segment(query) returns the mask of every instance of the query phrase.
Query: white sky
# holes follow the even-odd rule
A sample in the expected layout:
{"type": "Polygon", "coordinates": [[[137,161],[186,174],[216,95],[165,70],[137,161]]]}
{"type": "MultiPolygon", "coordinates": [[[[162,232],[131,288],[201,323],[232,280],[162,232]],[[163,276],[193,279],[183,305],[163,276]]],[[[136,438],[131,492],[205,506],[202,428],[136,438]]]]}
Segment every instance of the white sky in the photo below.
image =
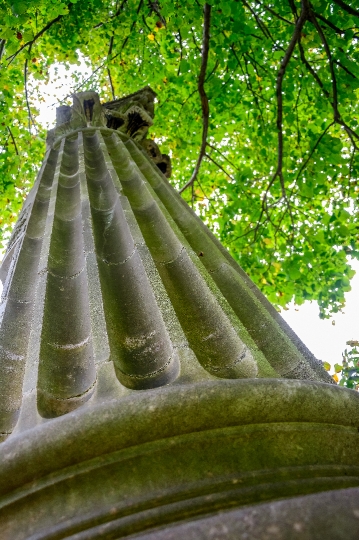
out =
{"type": "Polygon", "coordinates": [[[346,341],[359,339],[359,318],[358,314],[359,306],[359,261],[353,260],[351,263],[352,267],[356,270],[356,274],[351,281],[352,291],[345,293],[346,305],[343,313],[336,314],[332,319],[321,320],[318,315],[319,311],[318,305],[314,302],[307,302],[300,306],[291,305],[288,311],[282,310],[281,314],[288,323],[316,357],[331,364],[337,363],[341,364],[341,354],[346,347],[346,341]]]}
{"type": "MultiPolygon", "coordinates": [[[[327,361],[333,366],[334,363],[341,363],[341,354],[346,346],[346,340],[359,340],[359,319],[358,315],[359,303],[359,261],[353,260],[352,265],[357,272],[351,282],[352,290],[345,295],[346,301],[346,307],[343,314],[337,314],[330,320],[319,320],[319,308],[315,302],[307,302],[301,306],[291,305],[288,311],[282,310],[281,314],[288,323],[317,358],[327,361]]],[[[72,71],[68,71],[62,66],[52,67],[50,69],[50,81],[56,79],[55,68],[60,78],[55,83],[43,84],[40,89],[40,94],[32,94],[33,103],[40,107],[40,115],[37,120],[46,128],[55,126],[55,119],[56,103],[70,94],[74,90],[71,75],[72,71]],[[43,97],[39,103],[39,96],[43,97]]],[[[83,60],[80,66],[75,69],[85,77],[90,73],[83,60]]],[[[0,288],[3,288],[0,281],[0,288]]]]}
{"type": "MultiPolygon", "coordinates": [[[[79,55],[81,60],[80,65],[74,68],[67,70],[63,65],[59,64],[50,66],[49,71],[49,84],[42,83],[40,84],[36,81],[34,81],[39,90],[35,92],[32,87],[31,101],[40,111],[37,121],[44,127],[48,129],[54,127],[56,120],[56,107],[62,104],[72,104],[71,93],[75,91],[78,83],[74,83],[72,76],[74,72],[80,73],[83,79],[87,78],[92,73],[86,64],[83,57],[79,55]],[[65,103],[60,103],[64,98],[69,98],[65,103]]],[[[29,85],[31,89],[31,79],[29,85]]]]}

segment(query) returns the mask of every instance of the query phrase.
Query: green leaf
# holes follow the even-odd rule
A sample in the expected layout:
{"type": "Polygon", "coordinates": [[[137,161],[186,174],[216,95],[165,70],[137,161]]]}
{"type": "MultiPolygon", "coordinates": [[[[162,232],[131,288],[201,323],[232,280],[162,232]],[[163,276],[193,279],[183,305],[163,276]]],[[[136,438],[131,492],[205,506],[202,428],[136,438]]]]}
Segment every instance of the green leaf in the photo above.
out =
{"type": "Polygon", "coordinates": [[[335,373],[340,373],[342,371],[343,367],[343,366],[336,363],[335,365],[334,363],[334,367],[335,373]]]}
{"type": "Polygon", "coordinates": [[[27,11],[27,6],[26,2],[16,2],[12,4],[11,8],[14,15],[21,15],[27,11]]]}

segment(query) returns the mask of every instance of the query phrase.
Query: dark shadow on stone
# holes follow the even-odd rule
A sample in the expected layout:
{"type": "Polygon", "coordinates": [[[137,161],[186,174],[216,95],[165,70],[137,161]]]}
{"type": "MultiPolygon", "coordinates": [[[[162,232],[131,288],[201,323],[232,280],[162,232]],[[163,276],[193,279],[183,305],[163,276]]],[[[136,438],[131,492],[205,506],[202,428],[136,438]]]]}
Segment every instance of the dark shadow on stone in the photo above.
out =
{"type": "Polygon", "coordinates": [[[124,124],[124,120],[121,118],[117,118],[113,116],[111,116],[107,118],[107,122],[106,127],[112,129],[116,130],[124,124]]]}
{"type": "Polygon", "coordinates": [[[138,112],[128,113],[128,120],[127,133],[131,136],[133,136],[141,127],[145,126],[149,126],[148,122],[146,122],[138,112]]]}
{"type": "Polygon", "coordinates": [[[86,118],[90,123],[92,120],[93,116],[93,112],[95,103],[94,99],[90,98],[92,99],[84,100],[83,104],[83,108],[85,113],[86,118]]]}

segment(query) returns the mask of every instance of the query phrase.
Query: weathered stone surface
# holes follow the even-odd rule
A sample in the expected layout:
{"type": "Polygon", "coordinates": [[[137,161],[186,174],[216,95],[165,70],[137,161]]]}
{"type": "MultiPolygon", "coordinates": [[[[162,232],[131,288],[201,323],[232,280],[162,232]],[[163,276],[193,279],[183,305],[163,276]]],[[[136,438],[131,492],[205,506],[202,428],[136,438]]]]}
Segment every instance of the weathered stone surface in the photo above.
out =
{"type": "Polygon", "coordinates": [[[215,238],[169,184],[170,161],[146,135],[153,118],[155,93],[149,88],[102,106],[95,91],[76,94],[73,107],[58,110],[57,125],[48,135],[49,151],[15,228],[0,274],[4,284],[0,316],[0,434],[0,511],[1,539],[116,539],[129,536],[139,538],[235,538],[262,539],[353,538],[359,536],[359,393],[336,387],[330,377],[215,238]],[[318,522],[323,532],[317,532],[315,511],[329,518],[318,522]],[[335,518],[336,504],[347,521],[335,518]]]}
{"type": "MultiPolygon", "coordinates": [[[[332,492],[326,492],[319,495],[314,494],[287,500],[258,505],[249,508],[220,513],[215,516],[202,519],[172,527],[166,527],[144,535],[136,535],[137,540],[178,540],[184,538],[188,540],[196,540],[200,539],[213,540],[241,539],[280,540],[288,539],[295,540],[357,540],[359,527],[359,488],[354,488],[332,492]]],[[[103,526],[98,528],[98,533],[109,532],[110,526],[103,526]]]]}

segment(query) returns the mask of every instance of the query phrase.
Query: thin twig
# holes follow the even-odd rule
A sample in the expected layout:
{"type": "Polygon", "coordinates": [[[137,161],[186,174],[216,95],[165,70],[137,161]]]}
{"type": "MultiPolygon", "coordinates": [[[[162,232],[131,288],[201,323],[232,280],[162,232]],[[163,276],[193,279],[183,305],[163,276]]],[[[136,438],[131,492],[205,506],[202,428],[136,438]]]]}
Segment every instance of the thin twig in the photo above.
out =
{"type": "MultiPolygon", "coordinates": [[[[111,67],[107,66],[107,70],[110,84],[112,96],[112,99],[115,100],[115,95],[113,83],[111,73],[110,68],[111,67]]],[[[114,41],[114,36],[113,33],[110,39],[109,48],[107,56],[107,58],[109,58],[112,52],[113,45],[114,41]]]]}
{"type": "Polygon", "coordinates": [[[212,203],[211,198],[207,196],[199,180],[197,180],[199,186],[202,192],[203,192],[204,198],[205,199],[208,201],[213,211],[215,211],[214,205],[212,203]]]}
{"type": "MultiPolygon", "coordinates": [[[[31,124],[32,124],[37,132],[37,128],[32,117],[30,106],[28,98],[27,81],[27,72],[28,58],[26,58],[24,66],[24,85],[25,97],[27,106],[28,114],[28,127],[30,135],[31,133],[31,124]]],[[[30,44],[29,53],[31,52],[31,46],[30,44]]]]}
{"type": "MultiPolygon", "coordinates": [[[[68,95],[63,98],[59,103],[61,103],[65,101],[75,93],[87,83],[98,71],[104,67],[104,66],[108,61],[107,59],[99,65],[91,74],[89,77],[88,77],[79,85],[68,95]]],[[[112,60],[121,54],[119,53],[110,59],[112,60]]]]}
{"type": "Polygon", "coordinates": [[[128,0],[123,0],[123,1],[120,6],[115,13],[111,16],[110,17],[108,21],[99,23],[92,28],[96,29],[110,22],[120,14],[123,9],[124,5],[126,4],[128,0]]]}
{"type": "MultiPolygon", "coordinates": [[[[121,55],[122,51],[126,44],[129,38],[130,33],[123,42],[120,51],[110,58],[106,58],[91,74],[91,75],[84,80],[81,84],[77,86],[72,93],[66,96],[62,99],[63,100],[57,102],[61,103],[65,101],[75,93],[82,87],[100,70],[104,67],[106,63],[112,61],[116,58],[121,55]]],[[[137,10],[136,9],[137,14],[138,14],[143,4],[143,0],[140,0],[137,10]]],[[[135,19],[132,24],[131,27],[130,32],[131,33],[137,21],[137,19],[135,19]]]]}
{"type": "Polygon", "coordinates": [[[222,157],[224,159],[231,165],[231,167],[238,171],[239,169],[221,152],[216,147],[211,145],[211,144],[207,142],[207,146],[208,146],[213,150],[214,150],[219,153],[222,157]]]}
{"type": "Polygon", "coordinates": [[[306,67],[316,81],[319,86],[327,98],[331,98],[329,92],[325,89],[324,85],[316,71],[313,68],[310,64],[308,60],[306,59],[303,47],[301,43],[301,40],[299,36],[298,45],[300,53],[300,57],[302,62],[306,67]]]}
{"type": "Polygon", "coordinates": [[[19,156],[19,154],[15,139],[11,130],[9,126],[7,126],[7,128],[10,134],[12,141],[13,142],[16,154],[19,156]]]}
{"type": "Polygon", "coordinates": [[[114,100],[116,99],[114,89],[111,73],[110,69],[111,68],[107,67],[107,71],[110,84],[111,89],[112,99],[114,100]]]}
{"type": "Polygon", "coordinates": [[[202,132],[202,141],[200,151],[194,171],[190,179],[178,192],[181,193],[190,186],[194,184],[199,171],[202,160],[205,154],[207,140],[209,117],[209,107],[208,98],[205,91],[204,86],[205,79],[208,60],[209,46],[210,34],[209,36],[210,26],[211,6],[205,2],[204,9],[204,21],[203,30],[202,53],[201,67],[198,82],[198,90],[201,100],[203,125],[202,132]]]}
{"type": "MultiPolygon", "coordinates": [[[[265,73],[269,73],[267,69],[265,67],[258,63],[258,61],[252,56],[247,52],[246,51],[246,56],[252,61],[253,65],[255,65],[261,68],[265,73]]],[[[253,54],[254,56],[254,54],[251,48],[252,55],[253,54]]]]}
{"type": "Polygon", "coordinates": [[[181,115],[184,107],[186,104],[192,97],[197,91],[197,89],[196,89],[188,95],[186,99],[181,103],[181,107],[180,112],[179,112],[177,117],[177,121],[179,121],[181,115]]]}
{"type": "MultiPolygon", "coordinates": [[[[251,83],[250,75],[248,69],[248,63],[246,59],[243,54],[243,56],[245,68],[245,71],[247,76],[245,80],[248,89],[249,89],[253,96],[254,101],[255,101],[259,111],[262,123],[264,126],[264,121],[263,114],[257,95],[257,93],[255,92],[251,83]]],[[[240,67],[242,66],[239,63],[240,67]]]]}
{"type": "Polygon", "coordinates": [[[264,24],[256,13],[252,8],[246,1],[247,0],[242,0],[242,2],[247,9],[251,12],[255,19],[259,28],[262,32],[265,37],[268,38],[272,39],[272,37],[268,29],[265,24],[264,24]]]}
{"type": "Polygon", "coordinates": [[[288,2],[292,11],[294,18],[294,19],[296,23],[298,19],[298,15],[296,6],[294,0],[288,0],[288,2]]]}
{"type": "Polygon", "coordinates": [[[325,24],[329,27],[333,29],[336,33],[342,36],[345,32],[346,31],[342,30],[333,23],[320,14],[314,11],[312,11],[316,18],[321,20],[325,24]]]}
{"type": "Polygon", "coordinates": [[[26,58],[24,66],[24,86],[25,96],[28,113],[28,128],[30,135],[31,133],[31,113],[28,99],[27,84],[27,67],[28,59],[26,58]]]}
{"type": "Polygon", "coordinates": [[[301,174],[306,167],[307,165],[321,141],[328,131],[335,123],[334,121],[327,126],[316,142],[311,151],[305,162],[302,165],[299,170],[295,181],[297,182],[301,174]]]}
{"type": "Polygon", "coordinates": [[[343,69],[346,73],[352,77],[352,78],[357,79],[357,77],[345,66],[338,60],[336,60],[335,63],[343,69]]]}
{"type": "Polygon", "coordinates": [[[161,14],[159,2],[156,0],[149,0],[148,4],[151,11],[155,12],[164,26],[166,26],[166,21],[162,14],[161,14]]]}
{"type": "Polygon", "coordinates": [[[300,140],[301,138],[299,126],[299,121],[298,106],[301,93],[302,89],[302,84],[301,84],[298,91],[296,101],[294,108],[296,112],[296,116],[297,132],[297,141],[299,147],[300,145],[300,140]]]}
{"type": "Polygon", "coordinates": [[[263,8],[272,14],[277,18],[287,23],[293,25],[294,23],[283,17],[277,13],[272,9],[268,6],[264,4],[258,0],[256,0],[256,3],[261,5],[262,9],[263,8]]]}
{"type": "Polygon", "coordinates": [[[355,16],[359,17],[359,11],[356,10],[341,0],[333,0],[334,2],[335,3],[350,14],[355,16]]]}
{"type": "Polygon", "coordinates": [[[177,76],[181,75],[180,74],[180,65],[183,58],[183,51],[182,38],[181,33],[179,28],[178,33],[180,48],[180,61],[178,67],[177,76]]]}
{"type": "MultiPolygon", "coordinates": [[[[137,22],[138,18],[136,17],[133,22],[130,29],[130,32],[126,37],[121,47],[120,54],[121,54],[128,41],[129,37],[131,34],[137,22]]],[[[138,15],[141,9],[143,4],[143,0],[140,0],[136,13],[138,15]]]]}
{"type": "Polygon", "coordinates": [[[201,49],[198,45],[196,39],[193,28],[191,26],[192,39],[195,47],[198,52],[201,53],[201,49]]]}
{"type": "Polygon", "coordinates": [[[247,70],[246,68],[246,73],[244,70],[236,52],[233,45],[232,44],[231,49],[231,50],[235,57],[237,61],[237,63],[241,71],[245,81],[247,88],[252,94],[255,101],[260,110],[260,106],[256,98],[258,98],[266,102],[271,105],[271,102],[265,98],[260,94],[257,94],[253,88],[250,81],[249,75],[247,70]]]}
{"type": "Polygon", "coordinates": [[[205,80],[205,83],[208,82],[208,81],[215,72],[217,70],[219,63],[218,59],[217,59],[215,64],[212,70],[208,75],[205,80]]]}
{"type": "Polygon", "coordinates": [[[349,199],[350,194],[351,180],[352,179],[353,165],[356,149],[353,145],[353,147],[352,154],[350,160],[349,169],[348,188],[348,192],[347,196],[349,199]]]}
{"type": "Polygon", "coordinates": [[[231,180],[234,181],[234,179],[230,174],[225,171],[225,169],[212,158],[209,154],[205,153],[205,157],[211,161],[231,180]]]}
{"type": "Polygon", "coordinates": [[[312,12],[310,19],[317,31],[319,35],[321,40],[328,59],[332,82],[333,105],[334,115],[334,119],[337,123],[340,119],[340,114],[338,108],[338,101],[337,86],[336,75],[334,69],[334,64],[330,48],[326,39],[324,35],[323,31],[316,18],[312,12]]]}

